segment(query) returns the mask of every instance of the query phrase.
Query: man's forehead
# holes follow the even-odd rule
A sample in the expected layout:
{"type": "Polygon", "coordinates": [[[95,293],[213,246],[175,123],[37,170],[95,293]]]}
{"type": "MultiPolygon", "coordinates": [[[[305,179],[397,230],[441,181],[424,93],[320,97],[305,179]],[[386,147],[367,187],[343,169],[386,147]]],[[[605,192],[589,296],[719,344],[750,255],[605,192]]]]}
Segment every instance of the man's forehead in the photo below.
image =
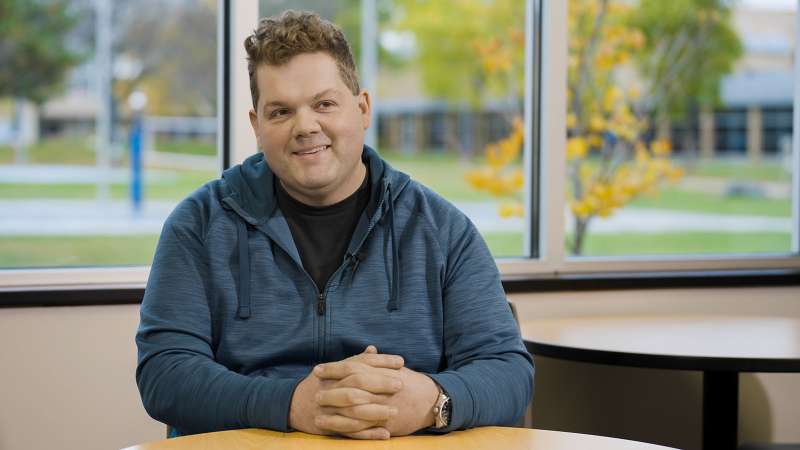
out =
{"type": "Polygon", "coordinates": [[[256,79],[261,97],[265,103],[277,101],[302,100],[307,100],[325,92],[332,94],[340,95],[349,91],[341,77],[338,67],[333,59],[325,54],[304,54],[296,56],[284,64],[278,65],[261,64],[256,69],[256,79]]]}

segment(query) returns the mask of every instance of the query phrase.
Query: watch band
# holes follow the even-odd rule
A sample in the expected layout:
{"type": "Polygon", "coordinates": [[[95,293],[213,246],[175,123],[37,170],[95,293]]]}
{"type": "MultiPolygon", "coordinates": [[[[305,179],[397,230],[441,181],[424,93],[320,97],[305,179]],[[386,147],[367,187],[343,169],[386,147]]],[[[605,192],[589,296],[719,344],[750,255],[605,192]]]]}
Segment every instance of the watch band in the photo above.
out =
{"type": "Polygon", "coordinates": [[[448,394],[437,384],[439,391],[439,395],[433,408],[433,412],[435,420],[434,428],[437,429],[448,427],[450,420],[451,400],[448,394]]]}

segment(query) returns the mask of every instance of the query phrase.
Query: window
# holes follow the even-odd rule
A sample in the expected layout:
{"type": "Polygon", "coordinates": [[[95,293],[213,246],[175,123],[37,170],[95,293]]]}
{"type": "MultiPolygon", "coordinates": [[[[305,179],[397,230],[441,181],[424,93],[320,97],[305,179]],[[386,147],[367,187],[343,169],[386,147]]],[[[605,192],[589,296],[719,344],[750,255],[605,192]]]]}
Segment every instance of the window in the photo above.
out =
{"type": "Polygon", "coordinates": [[[528,182],[523,170],[524,144],[527,139],[525,96],[530,84],[526,84],[526,57],[531,50],[530,38],[526,40],[526,17],[531,16],[525,1],[514,0],[476,1],[443,0],[434,2],[417,0],[315,1],[261,0],[260,16],[275,15],[288,8],[313,10],[342,27],[353,48],[362,83],[372,96],[376,120],[367,139],[391,164],[445,197],[467,214],[476,225],[496,257],[520,257],[530,253],[524,244],[529,214],[524,206],[528,182]]]}
{"type": "MultiPolygon", "coordinates": [[[[377,118],[367,141],[392,163],[455,203],[470,216],[486,239],[504,275],[800,268],[800,157],[794,131],[798,125],[797,0],[686,1],[632,0],[441,0],[262,0],[255,2],[160,0],[111,1],[110,38],[101,40],[95,1],[47,1],[65,5],[62,23],[49,25],[52,46],[71,56],[35,96],[10,81],[5,60],[0,66],[0,268],[146,265],[150,261],[161,223],[174,204],[221,170],[218,154],[229,149],[234,163],[253,153],[256,147],[246,116],[250,95],[241,43],[260,18],[289,8],[314,10],[341,26],[353,46],[363,85],[373,93],[377,118]],[[132,209],[129,142],[135,90],[145,93],[144,192],[140,216],[132,209]],[[687,53],[699,64],[666,64],[699,36],[704,38],[687,53]],[[98,101],[99,73],[106,74],[107,102],[98,101]],[[219,114],[224,148],[217,149],[215,120],[219,114]],[[217,72],[222,93],[219,110],[215,99],[217,72]],[[110,54],[110,70],[103,71],[101,54],[110,54]],[[96,42],[111,42],[110,51],[99,52],[96,42]],[[97,148],[95,136],[107,136],[97,148]]],[[[52,271],[33,270],[19,283],[20,271],[0,270],[0,287],[45,284],[52,271]]],[[[90,272],[83,281],[143,283],[147,266],[136,272],[90,272]]],[[[18,37],[33,29],[31,22],[16,17],[8,23],[18,37]]],[[[66,271],[49,284],[72,283],[75,272],[66,271]]],[[[22,2],[31,10],[41,2],[22,2]]]]}
{"type": "Polygon", "coordinates": [[[80,0],[68,1],[12,2],[0,18],[0,40],[19,50],[2,56],[9,59],[0,62],[0,268],[132,265],[149,265],[163,221],[179,200],[219,173],[216,138],[217,119],[216,90],[217,2],[212,1],[137,0],[122,2],[80,0]],[[142,166],[135,171],[134,140],[142,166]]]}
{"type": "Polygon", "coordinates": [[[566,254],[574,258],[647,255],[725,255],[790,254],[798,249],[791,244],[798,231],[796,218],[792,219],[792,205],[800,194],[792,189],[792,176],[798,175],[790,157],[794,96],[797,1],[759,2],[628,0],[570,0],[567,9],[568,32],[566,182],[566,254]]]}

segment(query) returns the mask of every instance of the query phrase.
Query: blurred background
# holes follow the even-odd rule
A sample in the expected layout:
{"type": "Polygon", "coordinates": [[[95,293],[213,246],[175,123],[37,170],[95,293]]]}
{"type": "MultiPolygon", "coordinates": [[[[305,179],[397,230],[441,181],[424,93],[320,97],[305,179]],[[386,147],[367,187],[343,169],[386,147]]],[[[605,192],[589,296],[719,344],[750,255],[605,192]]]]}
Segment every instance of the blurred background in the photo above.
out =
{"type": "MultiPolygon", "coordinates": [[[[566,156],[565,250],[571,256],[676,255],[784,253],[791,252],[792,150],[797,1],[789,0],[569,0],[567,149],[557,149],[566,156]]],[[[181,199],[221,172],[217,135],[217,0],[0,0],[0,268],[150,264],[163,220],[181,199]]],[[[274,15],[288,8],[314,10],[341,26],[353,47],[364,85],[374,94],[376,119],[369,140],[389,162],[452,201],[475,222],[496,257],[526,257],[523,238],[527,226],[542,215],[523,206],[526,192],[539,176],[529,179],[522,165],[526,150],[541,155],[555,150],[527,145],[525,95],[538,96],[526,81],[526,57],[538,45],[539,31],[522,0],[366,0],[298,1],[260,0],[260,16],[274,15]]],[[[530,70],[541,71],[536,60],[530,70]]]]}

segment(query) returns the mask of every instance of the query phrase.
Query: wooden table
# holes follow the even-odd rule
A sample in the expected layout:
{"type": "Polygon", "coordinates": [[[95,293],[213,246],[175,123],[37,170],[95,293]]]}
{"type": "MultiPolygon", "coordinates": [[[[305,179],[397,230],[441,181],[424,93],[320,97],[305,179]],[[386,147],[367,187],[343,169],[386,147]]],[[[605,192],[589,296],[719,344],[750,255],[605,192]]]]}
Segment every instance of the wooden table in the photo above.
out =
{"type": "Polygon", "coordinates": [[[568,360],[633,367],[703,371],[703,449],[737,449],[738,394],[739,372],[800,372],[800,319],[783,317],[707,316],[646,316],[565,318],[530,320],[521,322],[522,335],[528,349],[532,354],[568,360]]]}
{"type": "Polygon", "coordinates": [[[665,447],[626,440],[581,434],[520,428],[484,427],[464,431],[454,432],[443,435],[419,435],[393,438],[386,441],[361,441],[342,438],[317,436],[298,432],[292,433],[282,433],[258,429],[248,429],[202,434],[164,440],[130,447],[125,450],[181,450],[185,449],[222,450],[236,449],[241,450],[253,449],[264,450],[358,450],[362,449],[411,450],[444,449],[473,450],[514,450],[518,449],[539,450],[647,450],[669,449],[665,447]]]}

